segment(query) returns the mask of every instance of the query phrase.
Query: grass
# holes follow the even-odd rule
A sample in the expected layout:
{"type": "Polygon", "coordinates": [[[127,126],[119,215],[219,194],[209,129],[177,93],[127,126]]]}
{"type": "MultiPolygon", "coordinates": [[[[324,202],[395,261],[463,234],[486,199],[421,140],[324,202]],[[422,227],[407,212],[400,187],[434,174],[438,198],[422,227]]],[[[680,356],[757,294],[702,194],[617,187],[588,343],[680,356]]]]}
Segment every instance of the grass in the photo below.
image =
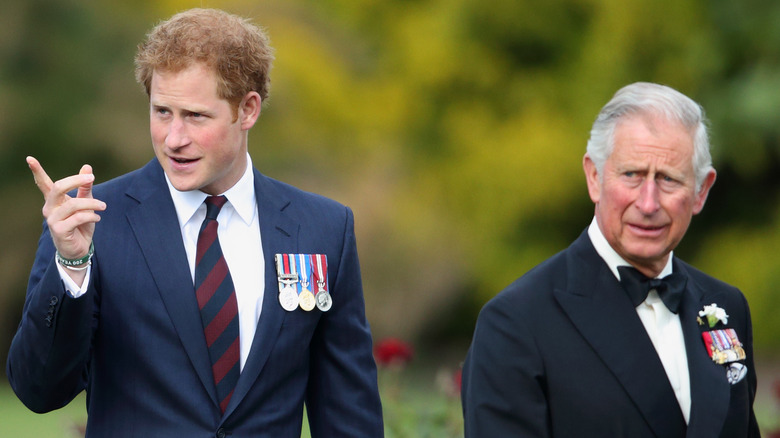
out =
{"type": "MultiPolygon", "coordinates": [[[[389,438],[403,438],[407,437],[434,438],[462,437],[462,422],[460,418],[460,402],[455,398],[447,397],[437,392],[430,381],[425,383],[397,370],[380,372],[386,435],[389,438]]],[[[86,416],[84,392],[64,408],[47,414],[36,414],[28,410],[17,398],[7,383],[0,383],[0,424],[3,436],[46,438],[76,438],[80,436],[76,428],[85,424],[86,416]]],[[[310,438],[307,421],[305,415],[301,438],[310,438]]]]}
{"type": "Polygon", "coordinates": [[[17,398],[7,383],[0,383],[0,416],[3,436],[47,438],[75,438],[79,436],[76,428],[84,423],[86,419],[85,397],[83,393],[65,407],[56,411],[45,414],[36,414],[26,408],[17,398]]]}
{"type": "MultiPolygon", "coordinates": [[[[460,404],[458,400],[442,397],[424,385],[410,384],[407,380],[400,391],[392,389],[394,382],[383,388],[383,403],[386,426],[386,436],[390,438],[412,436],[423,438],[462,437],[462,421],[460,417],[460,404]]],[[[46,438],[75,438],[79,437],[76,427],[84,424],[86,418],[85,403],[85,394],[81,394],[65,408],[46,414],[36,414],[28,410],[15,396],[7,383],[0,383],[0,422],[3,436],[46,438]]],[[[756,403],[756,412],[765,435],[770,431],[780,427],[777,417],[777,404],[765,393],[756,403]]],[[[309,438],[308,425],[304,415],[304,421],[302,438],[309,438]]]]}

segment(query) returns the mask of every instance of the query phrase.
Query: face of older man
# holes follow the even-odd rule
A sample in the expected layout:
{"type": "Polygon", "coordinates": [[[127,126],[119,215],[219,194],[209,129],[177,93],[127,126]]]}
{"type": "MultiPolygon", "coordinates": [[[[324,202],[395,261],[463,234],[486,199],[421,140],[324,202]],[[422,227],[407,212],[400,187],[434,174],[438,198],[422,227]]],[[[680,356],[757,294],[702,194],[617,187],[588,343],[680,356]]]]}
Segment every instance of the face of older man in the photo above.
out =
{"type": "Polygon", "coordinates": [[[715,179],[714,169],[707,175],[701,189],[697,190],[692,160],[694,147],[692,133],[679,124],[654,115],[634,115],[620,121],[615,130],[614,147],[600,174],[587,154],[583,162],[590,196],[595,205],[595,214],[599,227],[612,248],[627,261],[649,276],[657,276],[667,262],[669,253],[675,248],[685,234],[693,215],[702,210],[709,190],[715,179]]]}

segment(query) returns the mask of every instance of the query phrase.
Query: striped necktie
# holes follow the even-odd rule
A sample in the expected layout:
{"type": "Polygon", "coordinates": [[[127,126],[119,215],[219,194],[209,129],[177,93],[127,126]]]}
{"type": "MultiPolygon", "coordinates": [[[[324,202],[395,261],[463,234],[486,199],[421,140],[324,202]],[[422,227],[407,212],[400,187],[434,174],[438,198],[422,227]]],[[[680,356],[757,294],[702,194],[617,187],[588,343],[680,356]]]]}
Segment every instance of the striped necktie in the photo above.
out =
{"type": "Polygon", "coordinates": [[[233,282],[217,236],[218,223],[216,219],[221,208],[227,200],[225,196],[209,196],[205,201],[207,208],[206,217],[201,226],[197,242],[195,276],[195,288],[209,354],[220,407],[224,413],[232,394],[240,373],[239,359],[240,355],[238,308],[233,282]]]}

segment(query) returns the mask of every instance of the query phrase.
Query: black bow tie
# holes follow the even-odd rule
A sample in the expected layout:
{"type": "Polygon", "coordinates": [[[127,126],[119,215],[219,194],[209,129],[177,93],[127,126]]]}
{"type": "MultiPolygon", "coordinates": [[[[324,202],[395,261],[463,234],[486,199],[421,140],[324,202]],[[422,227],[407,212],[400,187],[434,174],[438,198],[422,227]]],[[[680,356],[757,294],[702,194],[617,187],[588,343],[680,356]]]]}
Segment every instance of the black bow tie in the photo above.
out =
{"type": "Polygon", "coordinates": [[[687,282],[687,277],[679,273],[673,273],[661,279],[653,278],[649,278],[633,267],[627,266],[619,266],[618,270],[620,274],[621,283],[631,299],[634,306],[635,307],[644,302],[648,294],[651,290],[655,289],[662,301],[671,312],[677,314],[679,310],[683,292],[687,282]]]}

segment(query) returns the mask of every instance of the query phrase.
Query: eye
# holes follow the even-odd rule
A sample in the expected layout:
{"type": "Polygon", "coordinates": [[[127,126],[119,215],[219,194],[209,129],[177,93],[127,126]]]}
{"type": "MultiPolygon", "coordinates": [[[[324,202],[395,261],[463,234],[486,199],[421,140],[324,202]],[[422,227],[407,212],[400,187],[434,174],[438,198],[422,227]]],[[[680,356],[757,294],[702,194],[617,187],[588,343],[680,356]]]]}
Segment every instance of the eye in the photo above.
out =
{"type": "Polygon", "coordinates": [[[634,181],[638,180],[641,176],[639,172],[635,171],[626,171],[623,173],[623,177],[628,180],[633,181],[634,181]]]}
{"type": "Polygon", "coordinates": [[[657,182],[662,189],[669,190],[673,190],[680,186],[681,184],[680,180],[677,179],[668,175],[659,174],[657,178],[657,182]]]}
{"type": "Polygon", "coordinates": [[[190,119],[199,120],[204,119],[209,117],[206,114],[198,112],[188,112],[187,115],[190,119]]]}

